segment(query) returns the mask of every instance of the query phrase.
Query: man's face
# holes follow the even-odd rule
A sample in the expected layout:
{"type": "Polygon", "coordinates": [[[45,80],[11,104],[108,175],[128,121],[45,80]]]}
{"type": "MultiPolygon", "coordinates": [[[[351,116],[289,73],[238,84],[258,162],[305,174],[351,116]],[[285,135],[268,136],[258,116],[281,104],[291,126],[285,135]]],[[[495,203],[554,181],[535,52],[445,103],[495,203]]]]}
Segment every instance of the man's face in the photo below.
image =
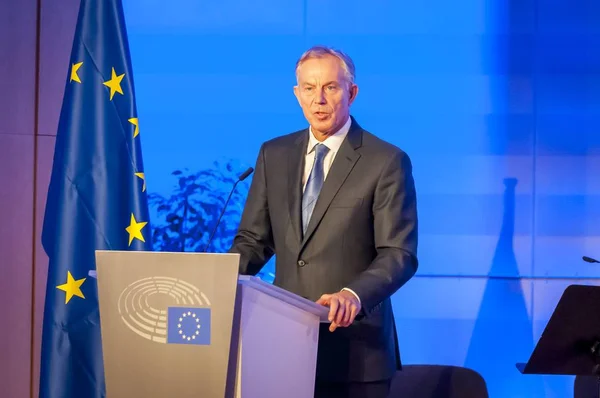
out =
{"type": "Polygon", "coordinates": [[[306,60],[298,69],[298,85],[294,87],[294,92],[306,118],[312,128],[313,133],[317,139],[323,140],[343,126],[349,116],[349,107],[356,97],[358,90],[357,86],[349,83],[345,77],[341,61],[336,57],[328,55],[320,58],[313,58],[306,60]]]}

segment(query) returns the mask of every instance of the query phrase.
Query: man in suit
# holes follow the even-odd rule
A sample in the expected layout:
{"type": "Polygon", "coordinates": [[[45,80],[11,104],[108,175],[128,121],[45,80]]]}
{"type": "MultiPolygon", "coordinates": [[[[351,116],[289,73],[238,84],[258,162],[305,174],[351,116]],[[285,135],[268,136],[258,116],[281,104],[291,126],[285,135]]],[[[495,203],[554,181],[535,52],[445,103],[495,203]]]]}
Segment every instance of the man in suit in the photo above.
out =
{"type": "Polygon", "coordinates": [[[411,161],[406,153],[363,129],[350,114],[350,106],[357,96],[358,88],[354,81],[355,70],[352,60],[341,52],[325,47],[313,47],[301,56],[296,66],[297,85],[294,92],[309,124],[309,128],[273,139],[262,145],[241,222],[231,250],[240,254],[240,273],[255,275],[275,253],[276,257],[275,285],[329,307],[330,325],[320,325],[315,397],[340,397],[386,398],[394,372],[401,366],[390,296],[413,276],[417,268],[417,208],[411,161]]]}

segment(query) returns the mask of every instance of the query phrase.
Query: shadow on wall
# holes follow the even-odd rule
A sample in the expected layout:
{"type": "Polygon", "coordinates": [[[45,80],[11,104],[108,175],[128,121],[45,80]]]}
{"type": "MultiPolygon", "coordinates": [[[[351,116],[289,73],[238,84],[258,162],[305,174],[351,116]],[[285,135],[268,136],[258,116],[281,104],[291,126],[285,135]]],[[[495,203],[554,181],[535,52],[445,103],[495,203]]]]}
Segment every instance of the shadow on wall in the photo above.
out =
{"type": "Polygon", "coordinates": [[[515,194],[517,179],[509,177],[503,181],[505,186],[504,199],[504,209],[501,229],[491,267],[488,276],[467,355],[465,366],[477,370],[486,379],[491,396],[506,397],[530,397],[541,398],[545,396],[543,382],[538,376],[524,376],[519,373],[515,365],[521,358],[528,358],[534,346],[532,322],[529,314],[513,246],[515,215],[515,194]]]}
{"type": "MultiPolygon", "coordinates": [[[[213,229],[224,206],[231,189],[239,177],[249,166],[232,159],[215,161],[211,168],[193,172],[186,169],[172,171],[176,183],[171,193],[166,196],[155,193],[148,194],[152,222],[153,236],[153,250],[158,251],[181,252],[203,252],[213,229]]],[[[251,177],[237,185],[207,252],[222,253],[227,252],[231,246],[242,216],[243,209],[248,193],[251,177]]],[[[257,277],[272,283],[274,276],[272,263],[268,263],[257,277]]]]}

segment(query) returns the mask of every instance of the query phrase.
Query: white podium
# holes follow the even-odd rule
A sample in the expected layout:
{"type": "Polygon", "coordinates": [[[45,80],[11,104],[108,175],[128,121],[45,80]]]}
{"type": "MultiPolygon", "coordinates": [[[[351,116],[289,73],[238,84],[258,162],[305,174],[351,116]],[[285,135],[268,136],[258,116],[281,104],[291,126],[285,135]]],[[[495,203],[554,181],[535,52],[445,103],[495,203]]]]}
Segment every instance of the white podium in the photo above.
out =
{"type": "Polygon", "coordinates": [[[238,275],[239,256],[234,254],[96,251],[97,275],[106,389],[108,398],[133,397],[174,397],[313,398],[314,390],[319,324],[327,321],[327,308],[256,278],[238,275]]]}

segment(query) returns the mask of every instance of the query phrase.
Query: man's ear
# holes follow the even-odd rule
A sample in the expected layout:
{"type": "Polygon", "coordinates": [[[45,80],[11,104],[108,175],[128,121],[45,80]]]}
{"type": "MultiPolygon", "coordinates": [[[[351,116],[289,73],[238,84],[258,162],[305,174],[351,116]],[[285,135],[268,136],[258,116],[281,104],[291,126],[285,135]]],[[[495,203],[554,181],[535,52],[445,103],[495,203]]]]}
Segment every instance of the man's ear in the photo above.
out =
{"type": "Polygon", "coordinates": [[[349,105],[353,103],[354,99],[355,100],[359,90],[357,85],[355,84],[351,84],[349,90],[349,105]]]}

